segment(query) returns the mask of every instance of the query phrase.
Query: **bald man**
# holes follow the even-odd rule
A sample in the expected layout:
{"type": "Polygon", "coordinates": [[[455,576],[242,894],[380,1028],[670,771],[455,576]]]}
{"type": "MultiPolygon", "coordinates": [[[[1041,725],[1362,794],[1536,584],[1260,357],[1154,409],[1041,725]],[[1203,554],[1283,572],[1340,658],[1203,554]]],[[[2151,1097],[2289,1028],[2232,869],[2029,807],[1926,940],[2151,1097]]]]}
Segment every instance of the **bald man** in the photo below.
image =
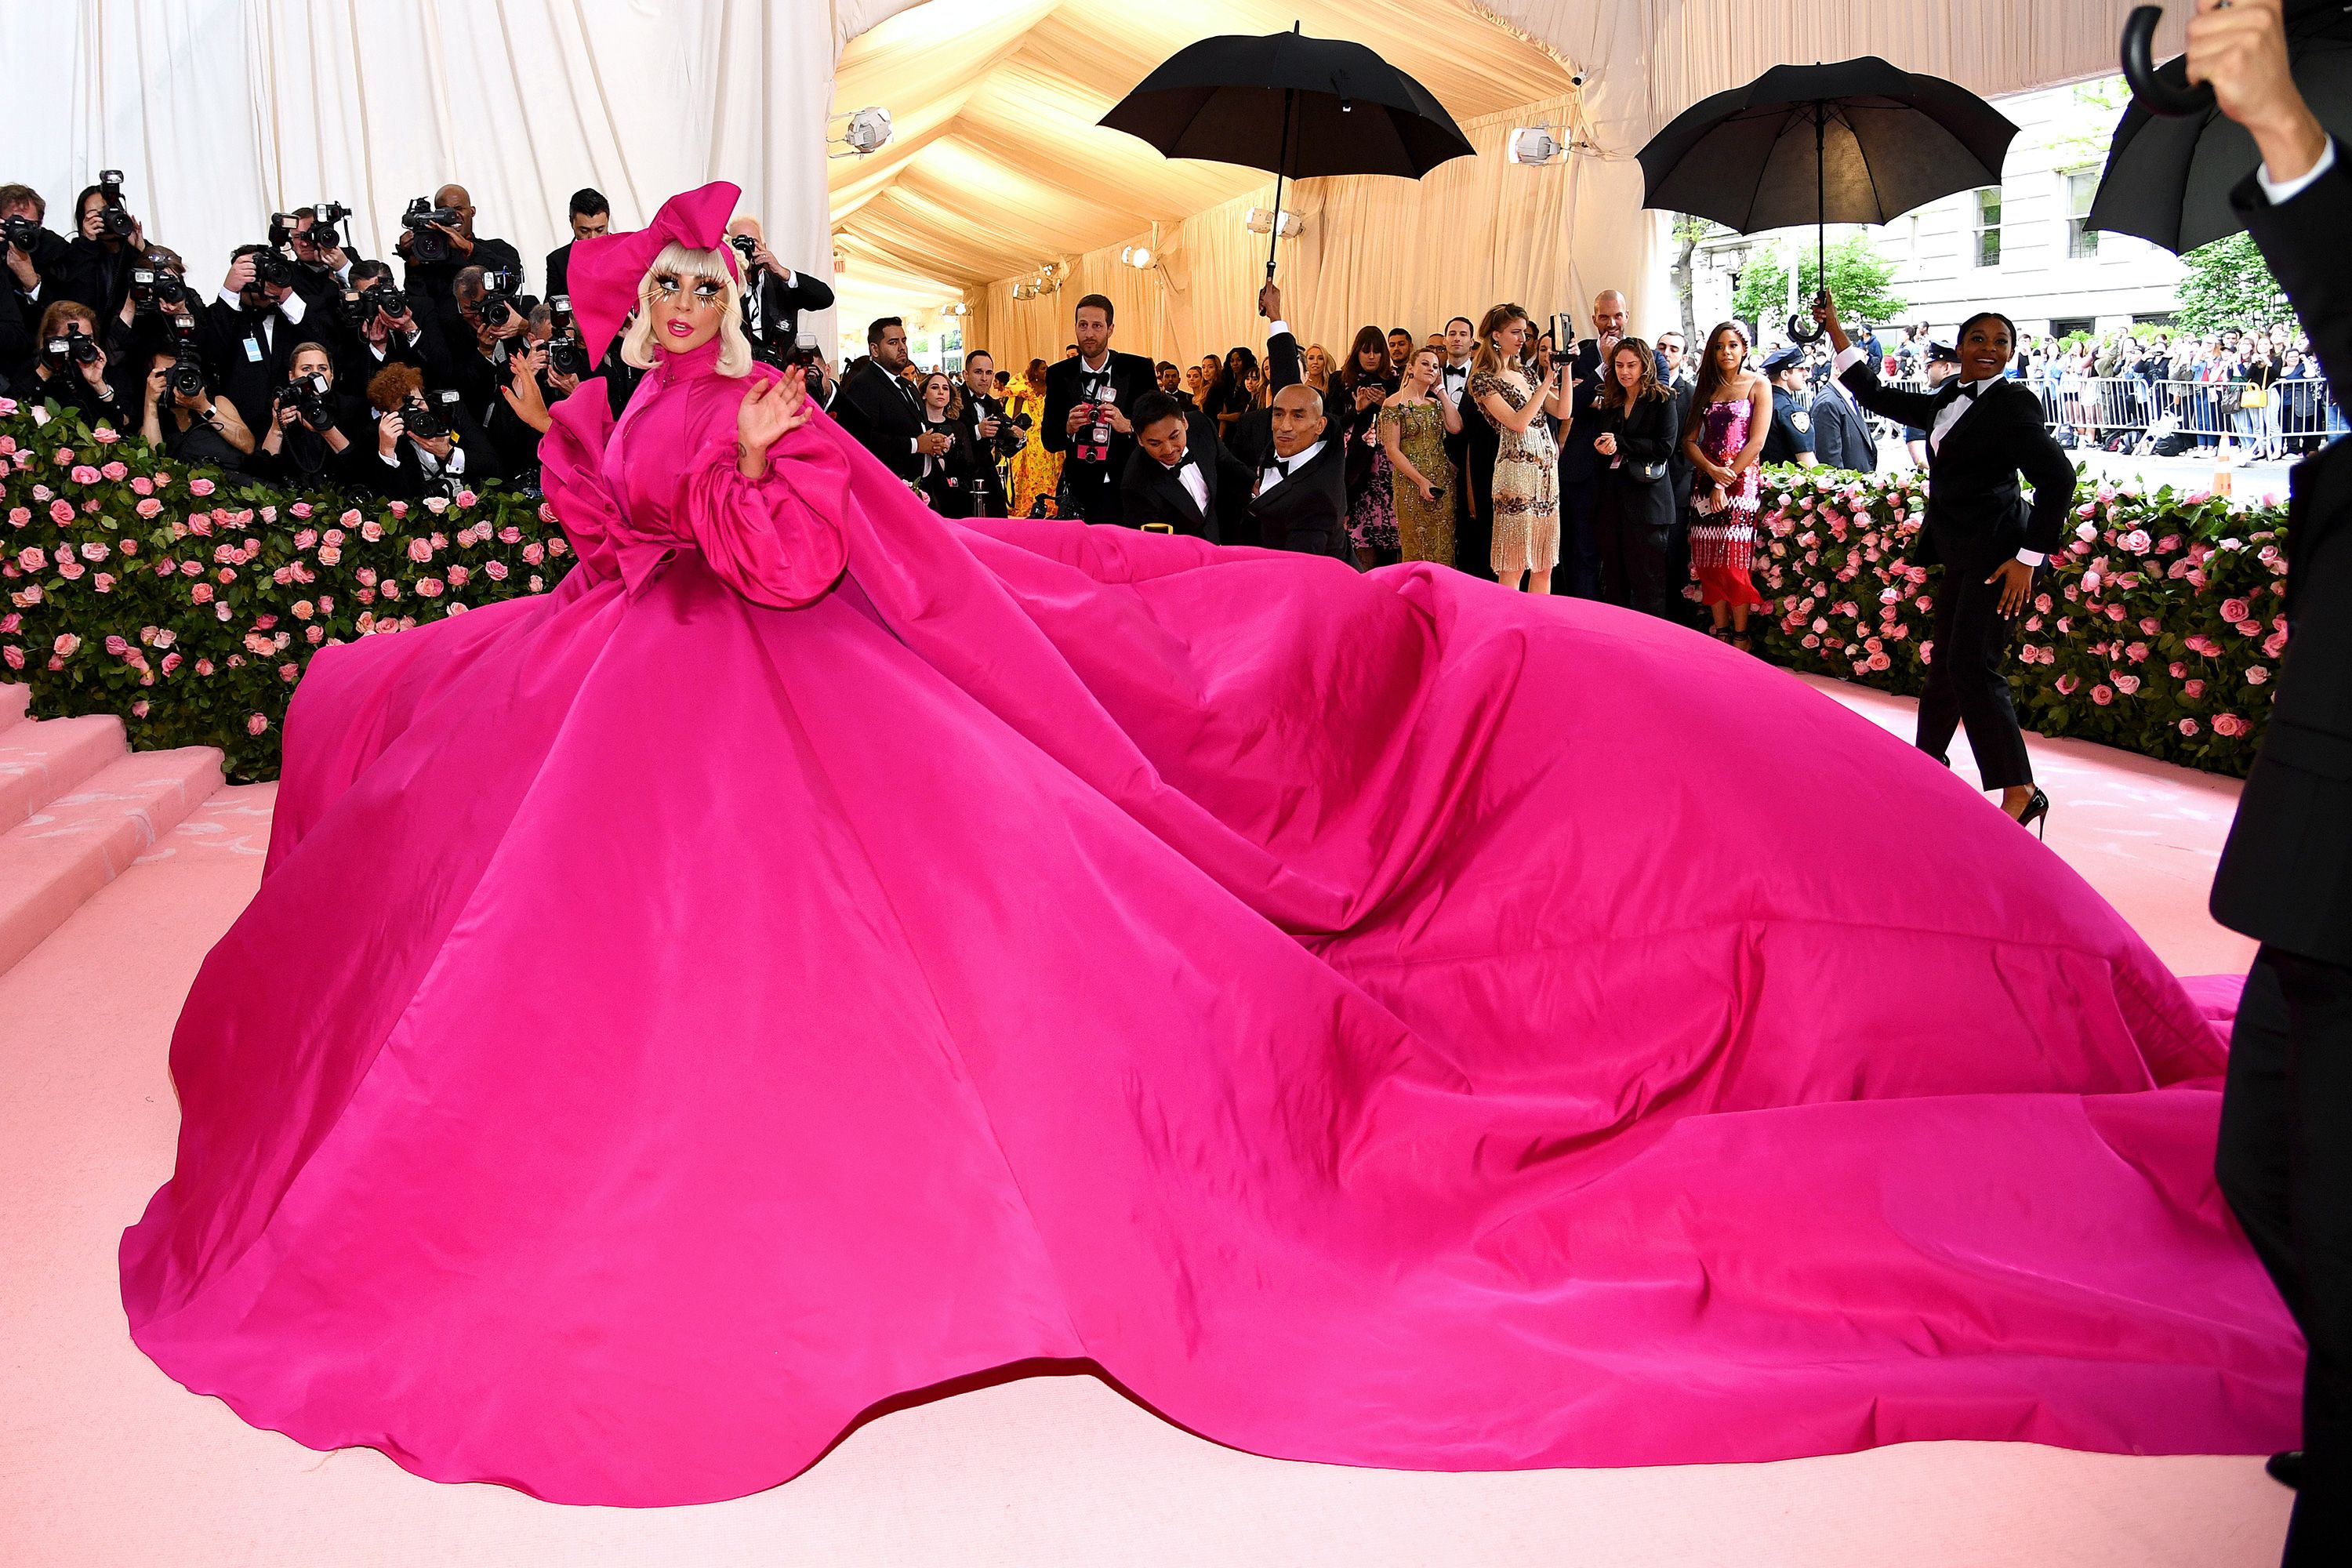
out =
{"type": "Polygon", "coordinates": [[[1595,516],[1604,464],[1591,445],[1599,431],[1595,405],[1603,385],[1601,366],[1617,341],[1626,335],[1627,303],[1621,290],[1601,290],[1591,305],[1595,335],[1578,343],[1571,374],[1578,384],[1573,394],[1573,424],[1560,435],[1559,486],[1561,544],[1559,563],[1553,572],[1552,592],[1588,598],[1601,597],[1601,571],[1595,516]]]}
{"type": "Polygon", "coordinates": [[[794,348],[802,312],[818,312],[835,304],[835,291],[821,278],[797,272],[779,260],[767,247],[759,219],[740,214],[727,226],[728,238],[740,253],[748,241],[750,267],[746,269],[746,331],[759,357],[776,364],[785,364],[794,348]]]}
{"type": "Polygon", "coordinates": [[[1269,409],[1270,449],[1261,464],[1247,510],[1264,547],[1351,560],[1347,518],[1345,446],[1327,416],[1320,395],[1302,380],[1302,356],[1282,312],[1281,290],[1270,281],[1260,289],[1259,309],[1270,323],[1266,360],[1274,390],[1269,409]]]}
{"type": "Polygon", "coordinates": [[[431,224],[429,227],[447,239],[446,258],[426,262],[415,258],[415,232],[404,224],[395,247],[405,264],[405,288],[411,298],[427,310],[447,342],[469,342],[471,329],[465,324],[453,293],[457,275],[469,266],[508,274],[512,293],[524,293],[528,286],[520,256],[512,245],[502,239],[481,237],[475,232],[476,211],[466,187],[450,183],[434,192],[433,205],[454,212],[455,222],[431,224]]]}

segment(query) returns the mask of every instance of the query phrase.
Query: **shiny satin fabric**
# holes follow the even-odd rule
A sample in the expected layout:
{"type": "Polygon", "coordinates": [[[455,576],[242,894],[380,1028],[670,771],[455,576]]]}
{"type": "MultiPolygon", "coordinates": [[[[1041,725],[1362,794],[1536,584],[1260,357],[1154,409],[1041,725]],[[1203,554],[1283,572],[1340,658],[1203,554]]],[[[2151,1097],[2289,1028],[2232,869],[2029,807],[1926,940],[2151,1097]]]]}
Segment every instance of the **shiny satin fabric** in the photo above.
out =
{"type": "Polygon", "coordinates": [[[1256,1453],[1355,1464],[1448,1469],[1770,1459],[1921,1438],[2015,1438],[2124,1452],[2264,1452],[2294,1437],[2301,1346],[2211,1180],[2222,1045],[2207,1012],[2075,874],[1941,767],[1780,672],[1656,619],[1408,564],[1360,576],[1339,563],[1047,521],[941,521],[822,416],[782,442],[758,481],[732,472],[734,381],[668,363],[614,431],[593,387],[567,401],[547,445],[548,486],[581,563],[553,592],[321,653],[295,698],[270,858],[257,897],[203,965],[172,1047],[184,1120],[176,1172],[122,1243],[123,1294],[135,1340],[173,1377],[317,1448],[368,1444],[428,1478],[495,1480],[562,1501],[648,1506],[726,1498],[788,1479],[878,1401],[1028,1358],[1088,1358],[1172,1421],[1256,1453]]]}

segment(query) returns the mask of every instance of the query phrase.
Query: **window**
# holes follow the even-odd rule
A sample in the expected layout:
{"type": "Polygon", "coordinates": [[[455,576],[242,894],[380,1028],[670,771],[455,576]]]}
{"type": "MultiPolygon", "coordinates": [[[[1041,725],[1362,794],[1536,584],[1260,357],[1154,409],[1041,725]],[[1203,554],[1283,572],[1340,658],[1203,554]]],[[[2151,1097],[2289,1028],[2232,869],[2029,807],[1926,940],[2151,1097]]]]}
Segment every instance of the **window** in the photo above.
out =
{"type": "Polygon", "coordinates": [[[2095,321],[2092,318],[2053,319],[2050,330],[2051,338],[2062,340],[2074,336],[2090,336],[2095,332],[2095,321]]]}
{"type": "Polygon", "coordinates": [[[2000,265],[2001,256],[2001,194],[1999,187],[1980,188],[1976,194],[1976,212],[1974,265],[1982,268],[2000,265]]]}
{"type": "Polygon", "coordinates": [[[2100,233],[2089,224],[2089,215],[2099,184],[2099,172],[2095,169],[2069,173],[2064,176],[2067,205],[2068,255],[2070,258],[2090,258],[2098,256],[2100,233]]]}

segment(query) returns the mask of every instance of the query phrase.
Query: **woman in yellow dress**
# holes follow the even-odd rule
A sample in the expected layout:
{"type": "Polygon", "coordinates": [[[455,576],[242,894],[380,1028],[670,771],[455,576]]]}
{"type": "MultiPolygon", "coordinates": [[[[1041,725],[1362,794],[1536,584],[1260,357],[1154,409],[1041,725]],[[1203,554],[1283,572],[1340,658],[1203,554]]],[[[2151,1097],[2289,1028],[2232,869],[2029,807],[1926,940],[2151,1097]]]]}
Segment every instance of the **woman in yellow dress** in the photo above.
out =
{"type": "Polygon", "coordinates": [[[1050,503],[1058,487],[1065,455],[1046,450],[1040,433],[1045,412],[1046,363],[1042,358],[1032,358],[1008,405],[1013,416],[1028,416],[1027,440],[1011,461],[1011,515],[1028,517],[1041,497],[1050,503]]]}

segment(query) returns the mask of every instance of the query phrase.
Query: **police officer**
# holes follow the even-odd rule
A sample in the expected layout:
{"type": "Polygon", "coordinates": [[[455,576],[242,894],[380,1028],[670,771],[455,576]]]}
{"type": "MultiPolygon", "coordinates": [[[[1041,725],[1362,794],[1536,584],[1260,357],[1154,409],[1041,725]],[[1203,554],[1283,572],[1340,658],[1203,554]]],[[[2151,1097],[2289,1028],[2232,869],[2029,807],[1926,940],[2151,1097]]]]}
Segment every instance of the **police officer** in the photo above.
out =
{"type": "Polygon", "coordinates": [[[1761,455],[1763,463],[1793,463],[1807,468],[1817,465],[1811,431],[1811,397],[1804,390],[1807,375],[1803,349],[1791,343],[1776,351],[1763,361],[1763,369],[1773,388],[1773,418],[1761,455]]]}
{"type": "MultiPolygon", "coordinates": [[[[1927,352],[1925,372],[1928,390],[1935,391],[1959,371],[1958,355],[1951,345],[1931,342],[1927,352]]],[[[1927,468],[1929,456],[1927,446],[1929,433],[1927,429],[1906,426],[1904,432],[1906,446],[1915,467],[1923,471],[1927,468]]]]}

